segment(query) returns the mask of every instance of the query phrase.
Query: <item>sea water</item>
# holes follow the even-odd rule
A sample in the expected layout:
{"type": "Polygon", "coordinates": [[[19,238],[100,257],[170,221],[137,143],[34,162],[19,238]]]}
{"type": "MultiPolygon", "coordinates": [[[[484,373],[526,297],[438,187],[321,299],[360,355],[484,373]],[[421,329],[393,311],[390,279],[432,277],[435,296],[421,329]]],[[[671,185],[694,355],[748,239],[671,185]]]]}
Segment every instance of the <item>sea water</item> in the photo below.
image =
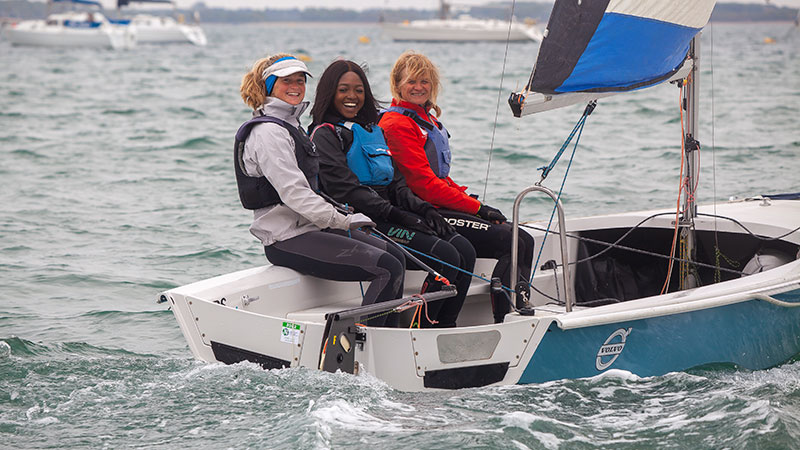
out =
{"type": "MultiPolygon", "coordinates": [[[[409,47],[429,55],[442,71],[441,118],[452,134],[453,178],[508,214],[516,193],[541,178],[537,168],[549,163],[581,115],[582,105],[518,119],[512,117],[506,102],[509,91],[524,86],[536,58],[536,43],[393,43],[375,25],[262,25],[206,25],[208,47],[143,45],[129,51],[13,47],[0,40],[0,376],[0,448],[387,448],[792,448],[800,438],[800,363],[795,360],[769,370],[749,371],[723,365],[648,378],[612,371],[598,378],[431,393],[402,393],[373,378],[295,369],[265,371],[249,362],[230,366],[195,362],[168,307],[154,303],[158,291],[265,263],[262,249],[247,231],[251,215],[239,205],[231,163],[233,133],[250,115],[237,93],[241,77],[258,58],[281,50],[305,54],[317,79],[328,63],[340,56],[366,64],[376,97],[389,101],[388,74],[394,59],[409,47]]],[[[699,203],[709,203],[751,195],[799,191],[800,31],[786,23],[768,24],[715,24],[702,37],[699,203]]],[[[680,168],[679,88],[668,85],[601,100],[587,122],[574,153],[571,145],[544,184],[558,190],[569,166],[562,199],[568,216],[675,206],[680,168]]],[[[523,203],[523,218],[549,218],[552,203],[533,195],[523,203]]],[[[310,80],[307,96],[312,101],[316,79],[310,80]]]]}

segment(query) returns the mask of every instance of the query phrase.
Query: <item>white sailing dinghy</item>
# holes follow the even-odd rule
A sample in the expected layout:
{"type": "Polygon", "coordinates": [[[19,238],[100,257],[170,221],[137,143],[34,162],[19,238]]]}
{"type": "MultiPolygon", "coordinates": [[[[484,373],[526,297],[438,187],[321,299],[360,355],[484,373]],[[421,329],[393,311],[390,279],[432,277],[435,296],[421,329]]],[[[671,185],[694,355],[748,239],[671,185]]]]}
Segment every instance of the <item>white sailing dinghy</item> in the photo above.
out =
{"type": "MultiPolygon", "coordinates": [[[[209,279],[163,292],[159,300],[169,303],[195,357],[210,362],[252,361],[266,368],[301,367],[358,374],[369,373],[400,390],[452,389],[490,385],[532,383],[564,378],[592,377],[614,368],[647,377],[715,363],[726,363],[749,369],[762,369],[780,364],[800,354],[800,195],[769,198],[762,196],[705,207],[694,205],[697,148],[696,121],[698,68],[697,35],[710,18],[713,0],[628,0],[579,2],[568,0],[555,3],[530,82],[525,91],[511,95],[512,110],[519,115],[595,99],[612,93],[653,86],[671,79],[678,80],[685,96],[688,130],[685,137],[686,189],[680,210],[636,212],[566,220],[557,194],[538,183],[522,192],[514,203],[514,223],[524,194],[538,190],[553,198],[558,210],[558,231],[548,231],[547,223],[528,223],[520,232],[531,232],[541,253],[532,282],[534,293],[528,302],[521,298],[503,324],[493,324],[487,284],[474,281],[455,329],[381,328],[360,325],[361,319],[406,302],[407,298],[361,308],[360,284],[318,280],[284,268],[267,265],[209,279]]],[[[424,272],[408,272],[406,285],[410,290],[422,283],[424,272]]],[[[493,260],[479,260],[475,273],[491,273],[493,260]]],[[[448,293],[425,294],[430,302],[448,293]]]]}

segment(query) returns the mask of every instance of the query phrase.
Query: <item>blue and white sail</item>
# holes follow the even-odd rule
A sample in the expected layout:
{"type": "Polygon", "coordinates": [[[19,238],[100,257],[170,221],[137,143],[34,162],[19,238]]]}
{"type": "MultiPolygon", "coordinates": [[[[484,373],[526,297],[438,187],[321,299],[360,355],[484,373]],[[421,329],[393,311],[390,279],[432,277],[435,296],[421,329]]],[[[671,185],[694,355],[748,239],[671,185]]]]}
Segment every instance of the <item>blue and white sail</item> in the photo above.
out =
{"type": "Polygon", "coordinates": [[[676,75],[683,66],[691,40],[708,22],[715,3],[710,0],[557,0],[554,5],[531,78],[522,94],[517,94],[517,107],[511,102],[516,116],[586,101],[619,92],[642,88],[658,84],[676,75]],[[540,107],[533,107],[531,93],[539,95],[535,103],[541,103],[540,107]]]}

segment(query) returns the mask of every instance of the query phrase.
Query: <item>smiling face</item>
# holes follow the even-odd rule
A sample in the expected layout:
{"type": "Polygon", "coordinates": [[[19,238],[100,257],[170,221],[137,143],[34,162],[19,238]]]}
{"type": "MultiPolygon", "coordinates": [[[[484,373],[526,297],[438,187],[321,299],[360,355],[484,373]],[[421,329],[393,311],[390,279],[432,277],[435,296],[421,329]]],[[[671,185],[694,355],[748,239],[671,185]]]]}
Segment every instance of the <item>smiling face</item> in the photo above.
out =
{"type": "Polygon", "coordinates": [[[419,75],[418,77],[409,77],[404,73],[403,77],[404,81],[399,87],[400,95],[402,100],[424,107],[431,98],[432,82],[429,75],[424,73],[419,75]]]}
{"type": "Polygon", "coordinates": [[[341,116],[347,119],[354,119],[364,104],[365,98],[365,90],[364,85],[360,77],[355,72],[349,71],[342,75],[339,80],[336,88],[336,92],[333,103],[336,110],[341,116]]]}
{"type": "Polygon", "coordinates": [[[304,72],[297,72],[297,73],[289,75],[285,77],[279,77],[276,81],[273,87],[271,96],[275,97],[292,105],[297,105],[303,101],[306,87],[306,78],[304,72]]]}

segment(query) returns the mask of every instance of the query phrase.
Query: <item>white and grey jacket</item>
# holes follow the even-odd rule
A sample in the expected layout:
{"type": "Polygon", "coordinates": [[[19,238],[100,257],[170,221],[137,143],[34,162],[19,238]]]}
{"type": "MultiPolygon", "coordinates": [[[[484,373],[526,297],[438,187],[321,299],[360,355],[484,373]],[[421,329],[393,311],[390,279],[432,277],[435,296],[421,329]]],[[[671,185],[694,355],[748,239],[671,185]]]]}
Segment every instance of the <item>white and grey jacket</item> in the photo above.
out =
{"type": "MultiPolygon", "coordinates": [[[[261,241],[264,246],[269,246],[278,241],[283,241],[308,232],[329,228],[348,230],[351,216],[345,216],[313,191],[297,163],[294,140],[286,129],[275,123],[261,123],[254,126],[245,142],[243,158],[245,171],[248,176],[264,176],[275,188],[283,203],[255,210],[253,223],[250,228],[251,233],[261,241]]],[[[273,97],[268,97],[266,102],[253,115],[266,115],[276,117],[294,126],[300,127],[299,117],[308,108],[308,101],[295,106],[273,97]]]]}

